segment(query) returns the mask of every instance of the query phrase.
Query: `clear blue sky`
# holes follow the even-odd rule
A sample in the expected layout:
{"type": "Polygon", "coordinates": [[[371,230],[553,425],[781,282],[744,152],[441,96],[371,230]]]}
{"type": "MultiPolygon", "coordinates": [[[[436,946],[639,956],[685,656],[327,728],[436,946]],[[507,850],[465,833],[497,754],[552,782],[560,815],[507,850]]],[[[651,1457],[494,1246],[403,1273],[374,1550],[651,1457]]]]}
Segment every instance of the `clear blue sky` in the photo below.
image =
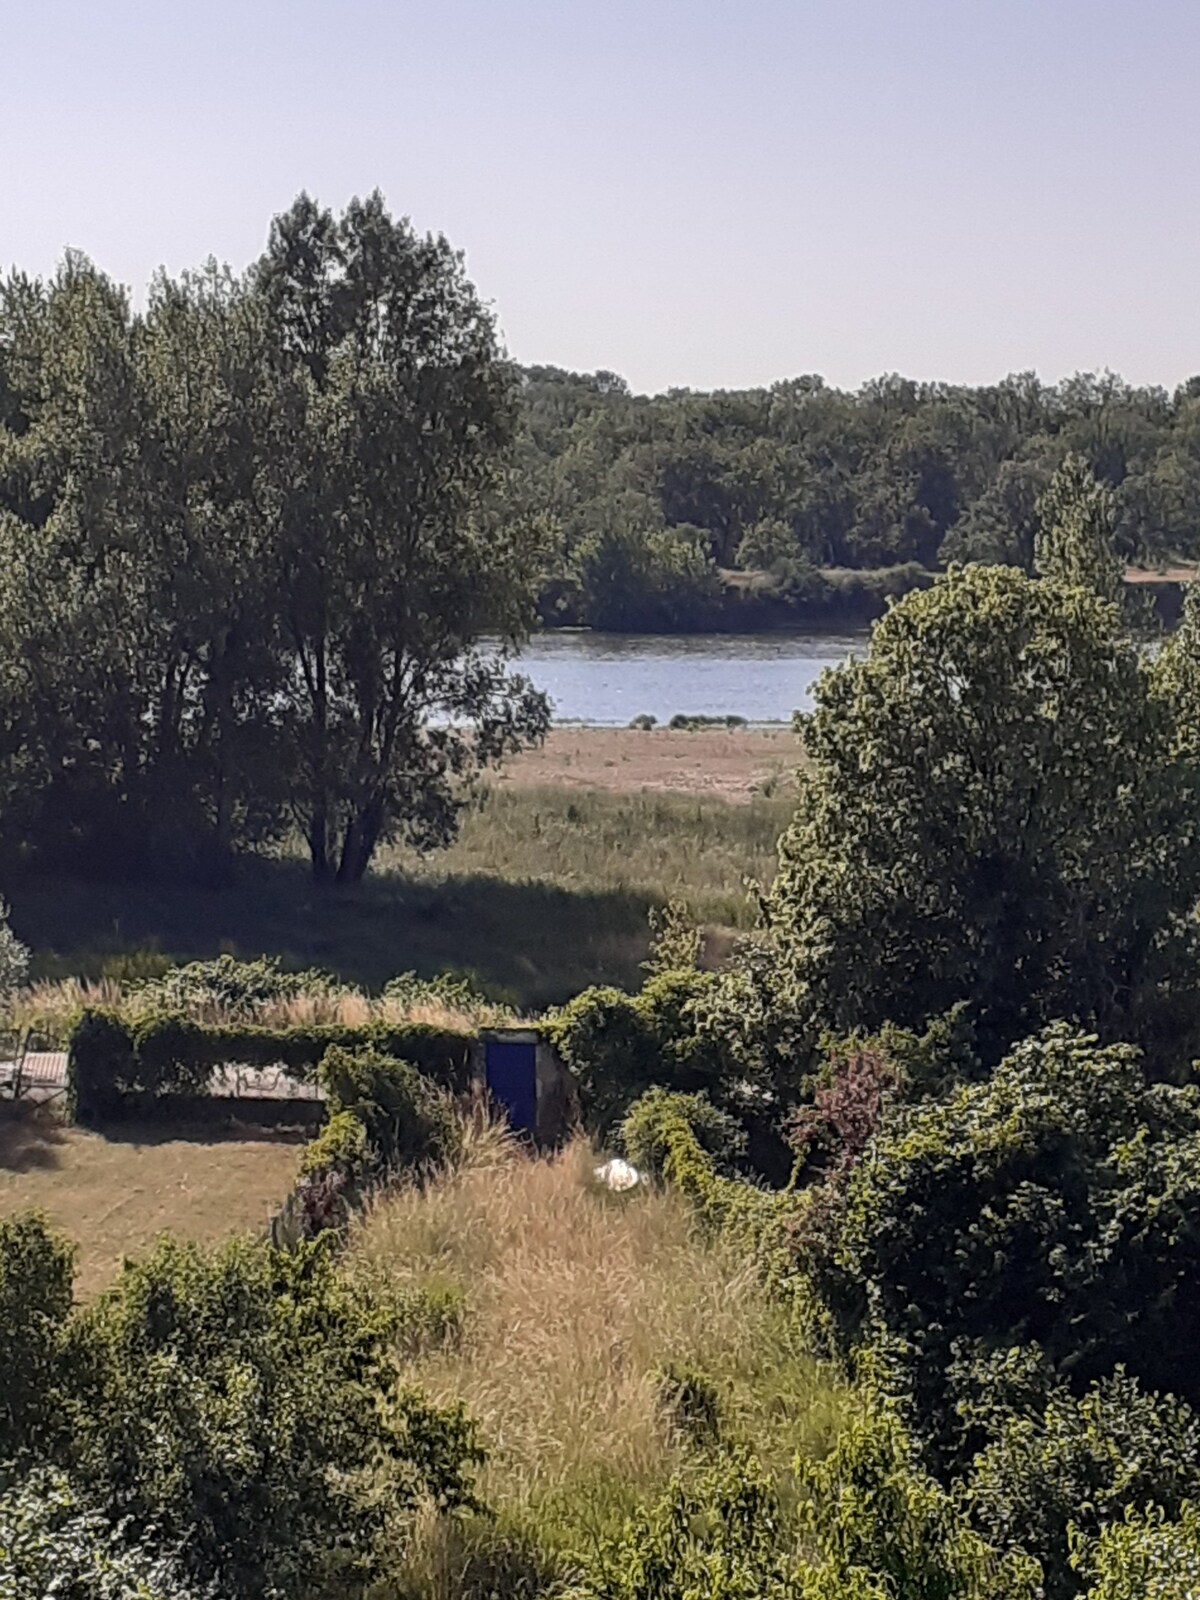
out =
{"type": "Polygon", "coordinates": [[[175,270],[212,254],[242,267],[262,249],[269,219],[303,187],[331,206],[378,185],[394,209],[461,246],[517,360],[622,371],[637,389],[746,386],[814,370],[845,386],[886,371],[975,383],[1031,367],[1047,378],[1109,366],[1135,381],[1171,384],[1200,369],[1200,6],[1197,0],[432,0],[211,0],[7,0],[0,9],[0,263],[46,274],[69,243],[140,293],[157,264],[175,270]]]}

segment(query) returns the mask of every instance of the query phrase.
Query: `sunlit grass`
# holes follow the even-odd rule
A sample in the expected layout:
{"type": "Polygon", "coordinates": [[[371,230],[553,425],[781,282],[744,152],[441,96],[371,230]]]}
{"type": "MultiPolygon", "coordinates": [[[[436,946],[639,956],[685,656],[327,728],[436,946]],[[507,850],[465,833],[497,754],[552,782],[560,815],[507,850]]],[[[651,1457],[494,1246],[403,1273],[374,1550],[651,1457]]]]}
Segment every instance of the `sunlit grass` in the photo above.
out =
{"type": "MultiPolygon", "coordinates": [[[[489,1456],[478,1487],[499,1521],[475,1532],[484,1545],[539,1549],[563,1559],[587,1546],[698,1459],[698,1445],[680,1433],[665,1403],[661,1369],[669,1362],[702,1372],[717,1389],[722,1441],[752,1447],[771,1471],[785,1478],[796,1453],[823,1453],[838,1425],[841,1395],[827,1373],[808,1355],[745,1261],[723,1245],[700,1238],[685,1202],[677,1194],[641,1189],[616,1197],[595,1186],[592,1148],[579,1139],[554,1159],[534,1159],[493,1135],[464,1167],[426,1189],[396,1192],[377,1205],[353,1240],[349,1270],[380,1287],[458,1289],[467,1297],[466,1325],[461,1340],[405,1361],[405,1374],[439,1402],[462,1401],[478,1422],[489,1456]]],[[[462,1594],[447,1574],[473,1559],[458,1534],[431,1521],[415,1558],[424,1575],[409,1594],[462,1594]]]]}

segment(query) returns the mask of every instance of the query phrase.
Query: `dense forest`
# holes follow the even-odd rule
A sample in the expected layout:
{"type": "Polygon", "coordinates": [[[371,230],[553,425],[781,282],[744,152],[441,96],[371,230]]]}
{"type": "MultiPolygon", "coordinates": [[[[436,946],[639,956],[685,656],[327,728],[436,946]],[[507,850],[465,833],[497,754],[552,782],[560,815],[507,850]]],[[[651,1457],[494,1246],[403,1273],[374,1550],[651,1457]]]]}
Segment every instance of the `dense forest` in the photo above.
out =
{"type": "Polygon", "coordinates": [[[801,377],[755,391],[636,396],[612,373],[580,375],[540,366],[522,373],[521,505],[549,519],[552,554],[539,605],[544,620],[632,630],[870,620],[881,613],[887,595],[906,591],[952,561],[1006,562],[1030,570],[1040,496],[1068,453],[1080,456],[1113,495],[1115,548],[1126,562],[1153,564],[1194,561],[1200,552],[1200,378],[1174,390],[1132,387],[1113,374],[1082,374],[1052,386],[1025,372],[980,388],[918,383],[893,374],[850,393],[828,388],[819,377],[801,377]]]}

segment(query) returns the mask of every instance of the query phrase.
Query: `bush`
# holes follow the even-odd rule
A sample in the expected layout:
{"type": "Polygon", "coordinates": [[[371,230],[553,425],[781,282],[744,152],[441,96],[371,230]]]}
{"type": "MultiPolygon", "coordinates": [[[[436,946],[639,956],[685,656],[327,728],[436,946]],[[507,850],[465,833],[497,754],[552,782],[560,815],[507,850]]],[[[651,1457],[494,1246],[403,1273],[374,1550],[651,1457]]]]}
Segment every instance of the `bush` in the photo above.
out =
{"type": "Polygon", "coordinates": [[[336,987],[331,974],[315,970],[292,972],[284,970],[276,957],[264,957],[244,962],[226,953],[214,959],[173,966],[137,986],[152,1006],[165,1012],[191,1013],[207,1008],[248,1017],[265,1005],[303,995],[328,994],[336,987]]]}
{"type": "Polygon", "coordinates": [[[1119,1372],[1095,1385],[1081,1400],[1060,1389],[1039,1415],[1009,1414],[997,1438],[974,1460],[967,1486],[967,1504],[988,1538],[1002,1548],[1019,1547],[1038,1559],[1043,1569],[1046,1600],[1067,1600],[1078,1592],[1070,1561],[1069,1528],[1092,1540],[1106,1524],[1152,1503],[1174,1518],[1185,1502],[1200,1495],[1200,1421],[1187,1406],[1172,1399],[1143,1393],[1136,1382],[1119,1372]]]}
{"type": "Polygon", "coordinates": [[[19,1458],[33,1448],[56,1419],[53,1398],[61,1356],[62,1334],[72,1302],[73,1250],[48,1229],[44,1219],[33,1212],[0,1220],[0,1342],[5,1368],[4,1382],[0,1387],[0,1460],[19,1458]]]}
{"type": "Polygon", "coordinates": [[[356,1189],[363,1190],[377,1166],[377,1157],[371,1148],[364,1122],[350,1110],[339,1110],[331,1116],[319,1133],[306,1145],[301,1158],[301,1177],[307,1178],[335,1172],[356,1189]]]}
{"type": "Polygon", "coordinates": [[[0,998],[7,997],[25,981],[28,973],[30,954],[28,948],[15,937],[9,924],[10,912],[7,902],[0,898],[0,998]]]}
{"type": "Polygon", "coordinates": [[[833,1318],[843,1350],[880,1340],[897,1353],[923,1428],[953,1455],[962,1448],[962,1427],[954,1412],[948,1378],[961,1352],[1031,1345],[1077,1393],[1121,1363],[1146,1386],[1200,1401],[1200,1372],[1191,1356],[1194,1331],[1200,1323],[1200,1089],[1146,1085],[1136,1049],[1108,1046],[1059,1025],[1013,1050],[991,1080],[897,1114],[873,1141],[870,1158],[856,1165],[831,1217],[825,1253],[812,1252],[805,1273],[833,1318]]]}
{"type": "Polygon", "coordinates": [[[737,1096],[738,1085],[716,1034],[702,1035],[696,1023],[696,1005],[715,982],[715,975],[688,970],[656,972],[636,996],[610,986],[586,989],[549,1018],[545,1035],[577,1079],[585,1115],[593,1127],[607,1132],[642,1094],[655,1085],[692,1094],[704,1090],[717,1105],[737,1096]]]}
{"type": "Polygon", "coordinates": [[[714,1106],[703,1093],[686,1094],[653,1087],[638,1099],[627,1113],[620,1126],[620,1141],[630,1162],[641,1170],[661,1180],[670,1144],[665,1132],[681,1119],[701,1150],[710,1156],[715,1172],[733,1172],[746,1152],[747,1134],[736,1119],[714,1106]]]}
{"type": "Polygon", "coordinates": [[[351,1116],[363,1127],[366,1141],[384,1173],[425,1169],[451,1160],[461,1147],[462,1127],[447,1096],[421,1076],[414,1066],[370,1049],[354,1051],[332,1046],[321,1060],[318,1076],[331,1118],[351,1116]]]}
{"type": "Polygon", "coordinates": [[[57,1396],[72,1436],[65,1448],[78,1486],[112,1518],[126,1518],[182,1551],[191,1578],[255,1600],[281,1592],[299,1598],[349,1589],[374,1574],[381,1538],[400,1534],[402,1521],[424,1496],[445,1509],[472,1504],[466,1475],[478,1456],[471,1429],[457,1410],[439,1411],[399,1385],[389,1351],[395,1323],[387,1308],[338,1278],[329,1249],[320,1242],[285,1252],[238,1241],[212,1253],[166,1240],[146,1262],[126,1268],[114,1289],[70,1319],[68,1379],[57,1396]]]}
{"type": "Polygon", "coordinates": [[[299,1082],[313,1082],[321,1059],[332,1045],[352,1049],[372,1048],[390,1057],[407,1060],[432,1080],[456,1090],[466,1085],[473,1033],[416,1021],[394,1025],[377,1022],[360,1027],[323,1024],[271,1029],[249,1023],[237,1025],[199,1023],[175,1013],[152,1015],[131,1026],[114,1011],[90,1008],[81,1014],[72,1031],[68,1056],[69,1105],[75,1118],[85,1123],[112,1113],[126,1094],[203,1094],[213,1071],[225,1065],[282,1069],[299,1082]]]}
{"type": "Polygon", "coordinates": [[[42,1469],[0,1494],[0,1600],[22,1600],[53,1596],[57,1600],[212,1600],[209,1588],[189,1582],[178,1554],[157,1549],[144,1530],[140,1535],[125,1523],[114,1526],[100,1510],[83,1502],[64,1476],[42,1469]]]}
{"type": "Polygon", "coordinates": [[[1089,1585],[1083,1600],[1191,1600],[1200,1590],[1200,1512],[1194,1506],[1183,1507],[1178,1521],[1171,1522],[1159,1507],[1127,1512],[1123,1521],[1111,1524],[1093,1541],[1076,1534],[1072,1557],[1073,1565],[1089,1585]]]}

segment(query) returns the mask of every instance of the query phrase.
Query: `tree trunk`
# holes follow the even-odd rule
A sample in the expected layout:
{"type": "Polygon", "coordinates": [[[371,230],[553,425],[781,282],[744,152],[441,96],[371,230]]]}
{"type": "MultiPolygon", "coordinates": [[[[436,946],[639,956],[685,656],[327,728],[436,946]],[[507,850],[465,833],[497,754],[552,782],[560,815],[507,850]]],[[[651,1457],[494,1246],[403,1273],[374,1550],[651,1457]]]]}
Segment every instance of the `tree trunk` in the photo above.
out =
{"type": "Polygon", "coordinates": [[[373,800],[356,810],[346,827],[336,879],[339,884],[360,882],[368,869],[381,831],[383,812],[382,802],[373,800]]]}

